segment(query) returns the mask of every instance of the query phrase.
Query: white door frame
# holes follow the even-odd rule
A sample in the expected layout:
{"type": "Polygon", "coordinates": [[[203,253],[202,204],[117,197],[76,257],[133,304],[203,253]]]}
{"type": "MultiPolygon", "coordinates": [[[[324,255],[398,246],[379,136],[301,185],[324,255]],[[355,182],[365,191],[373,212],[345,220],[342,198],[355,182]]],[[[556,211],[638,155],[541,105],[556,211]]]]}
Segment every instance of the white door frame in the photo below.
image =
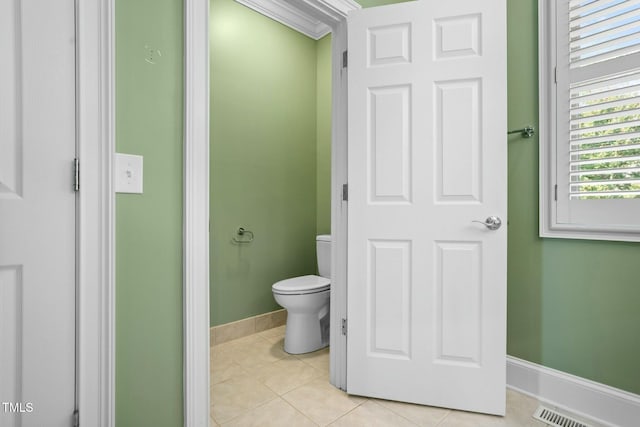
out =
{"type": "Polygon", "coordinates": [[[76,0],[76,63],[77,155],[80,161],[80,187],[77,209],[77,376],[77,402],[81,424],[89,426],[110,427],[115,426],[114,407],[115,348],[114,249],[114,197],[112,181],[112,159],[115,147],[114,140],[114,0],[76,0]]]}
{"type": "Polygon", "coordinates": [[[210,418],[209,373],[209,175],[209,0],[184,0],[184,140],[183,259],[183,324],[184,426],[195,426],[208,427],[210,418]]]}
{"type": "MultiPolygon", "coordinates": [[[[184,426],[209,426],[210,399],[209,394],[209,103],[209,0],[184,0],[185,50],[184,169],[184,426]]],[[[347,204],[342,202],[342,185],[347,181],[347,79],[342,67],[343,52],[346,48],[346,11],[360,6],[350,0],[286,0],[302,14],[320,21],[332,27],[332,168],[332,254],[331,325],[331,384],[346,390],[346,337],[341,334],[341,321],[346,315],[347,204]]]]}

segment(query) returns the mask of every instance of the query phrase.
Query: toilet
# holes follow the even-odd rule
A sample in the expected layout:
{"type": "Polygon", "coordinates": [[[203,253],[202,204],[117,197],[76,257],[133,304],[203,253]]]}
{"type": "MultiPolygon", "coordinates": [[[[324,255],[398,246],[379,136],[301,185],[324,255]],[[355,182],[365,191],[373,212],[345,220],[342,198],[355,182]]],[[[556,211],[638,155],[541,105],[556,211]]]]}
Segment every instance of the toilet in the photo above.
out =
{"type": "Polygon", "coordinates": [[[318,235],[316,239],[316,247],[319,276],[313,275],[300,276],[280,281],[272,285],[272,289],[275,300],[278,304],[287,310],[287,318],[284,345],[284,350],[291,354],[301,354],[315,351],[329,345],[330,291],[331,256],[331,235],[318,235]]]}

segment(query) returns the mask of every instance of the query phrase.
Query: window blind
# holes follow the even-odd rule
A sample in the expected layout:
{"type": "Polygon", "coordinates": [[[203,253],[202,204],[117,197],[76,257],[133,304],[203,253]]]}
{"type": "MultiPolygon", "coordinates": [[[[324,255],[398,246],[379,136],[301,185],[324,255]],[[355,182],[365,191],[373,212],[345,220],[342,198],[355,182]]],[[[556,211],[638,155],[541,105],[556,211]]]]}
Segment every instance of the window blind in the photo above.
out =
{"type": "Polygon", "coordinates": [[[571,0],[569,6],[570,68],[581,67],[635,53],[640,51],[640,0],[571,0]]]}
{"type": "Polygon", "coordinates": [[[640,68],[614,73],[606,73],[620,67],[611,66],[618,59],[630,54],[640,52],[640,0],[570,0],[569,5],[569,68],[598,67],[600,76],[586,81],[573,81],[569,86],[569,198],[577,199],[640,198],[640,68]]]}

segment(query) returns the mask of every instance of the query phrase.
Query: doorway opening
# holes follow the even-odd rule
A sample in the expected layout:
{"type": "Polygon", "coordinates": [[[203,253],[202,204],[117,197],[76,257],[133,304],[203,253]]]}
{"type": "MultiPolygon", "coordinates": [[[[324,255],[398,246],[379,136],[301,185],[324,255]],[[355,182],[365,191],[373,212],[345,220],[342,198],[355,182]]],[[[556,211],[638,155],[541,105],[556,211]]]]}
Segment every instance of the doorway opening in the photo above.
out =
{"type": "MultiPolygon", "coordinates": [[[[330,17],[324,12],[315,11],[317,22],[333,33],[317,42],[295,33],[300,40],[276,58],[266,57],[267,47],[279,47],[282,39],[252,40],[229,15],[249,12],[231,0],[211,2],[210,22],[211,86],[211,164],[211,282],[210,325],[231,322],[238,305],[233,306],[225,296],[231,295],[239,301],[258,298],[274,306],[270,284],[287,277],[251,277],[252,269],[270,270],[254,263],[269,263],[269,257],[281,257],[283,263],[300,255],[295,252],[307,251],[305,270],[286,273],[290,277],[315,271],[315,234],[332,234],[331,335],[331,383],[340,388],[345,389],[346,339],[341,330],[346,305],[346,204],[342,200],[343,185],[346,181],[346,103],[346,70],[342,67],[346,41],[345,12],[330,17]],[[316,124],[311,139],[323,141],[310,147],[308,141],[298,141],[305,133],[295,118],[300,100],[282,100],[284,91],[297,87],[299,92],[306,88],[295,80],[295,70],[285,70],[281,75],[276,72],[278,67],[302,68],[294,56],[305,54],[299,44],[317,43],[313,73],[321,81],[314,89],[316,100],[316,124]],[[322,201],[314,200],[312,204],[323,203],[323,218],[312,212],[315,227],[306,229],[304,240],[299,237],[301,225],[280,220],[292,210],[305,211],[305,206],[295,199],[306,196],[300,189],[300,177],[309,172],[298,160],[298,151],[311,149],[322,156],[322,164],[313,165],[320,170],[315,178],[318,192],[322,192],[322,201]],[[293,248],[293,253],[271,247],[273,243],[265,231],[289,235],[291,241],[303,242],[304,248],[293,248]],[[269,122],[254,115],[261,109],[274,111],[285,108],[284,122],[269,122]],[[255,218],[255,212],[266,204],[273,207],[261,218],[255,218]],[[260,281],[261,294],[257,296],[247,282],[260,281]],[[272,191],[277,185],[291,187],[290,192],[272,191]],[[234,59],[225,61],[226,48],[233,50],[234,59]],[[251,69],[253,79],[243,79],[242,72],[251,69]],[[226,282],[226,289],[214,289],[216,281],[226,282]],[[279,230],[268,230],[279,219],[279,230]],[[276,140],[279,132],[290,141],[276,140]],[[226,143],[217,145],[217,138],[227,138],[226,143]],[[277,67],[269,67],[268,60],[275,61],[277,67]],[[245,230],[244,238],[237,233],[240,228],[245,230]],[[261,254],[266,254],[263,260],[255,260],[261,254]],[[274,163],[281,168],[274,171],[274,163]]],[[[281,25],[252,12],[250,26],[281,25]]],[[[235,314],[241,319],[252,314],[235,314]]]]}

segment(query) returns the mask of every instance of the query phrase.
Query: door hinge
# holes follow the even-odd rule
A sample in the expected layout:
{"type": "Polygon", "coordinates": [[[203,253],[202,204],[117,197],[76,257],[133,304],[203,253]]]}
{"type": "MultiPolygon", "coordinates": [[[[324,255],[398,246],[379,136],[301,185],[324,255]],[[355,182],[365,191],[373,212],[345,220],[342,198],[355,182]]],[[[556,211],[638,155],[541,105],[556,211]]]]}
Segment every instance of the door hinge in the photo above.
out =
{"type": "Polygon", "coordinates": [[[74,183],[73,188],[75,192],[78,192],[80,187],[79,180],[79,160],[78,158],[74,158],[74,183]]]}
{"type": "Polygon", "coordinates": [[[348,184],[343,184],[342,189],[342,200],[344,201],[348,201],[348,184]]]}
{"type": "Polygon", "coordinates": [[[342,335],[346,336],[347,334],[347,319],[343,318],[342,321],[342,326],[341,324],[342,331],[342,335]]]}
{"type": "Polygon", "coordinates": [[[346,49],[344,52],[343,50],[342,61],[342,66],[343,68],[347,68],[348,64],[348,52],[346,49]]]}
{"type": "Polygon", "coordinates": [[[557,67],[554,67],[554,83],[558,84],[557,83],[557,67]]]}
{"type": "Polygon", "coordinates": [[[73,413],[73,427],[79,427],[79,412],[76,408],[73,413]]]}
{"type": "Polygon", "coordinates": [[[554,200],[557,201],[558,199],[558,186],[556,183],[554,186],[554,200]]]}

